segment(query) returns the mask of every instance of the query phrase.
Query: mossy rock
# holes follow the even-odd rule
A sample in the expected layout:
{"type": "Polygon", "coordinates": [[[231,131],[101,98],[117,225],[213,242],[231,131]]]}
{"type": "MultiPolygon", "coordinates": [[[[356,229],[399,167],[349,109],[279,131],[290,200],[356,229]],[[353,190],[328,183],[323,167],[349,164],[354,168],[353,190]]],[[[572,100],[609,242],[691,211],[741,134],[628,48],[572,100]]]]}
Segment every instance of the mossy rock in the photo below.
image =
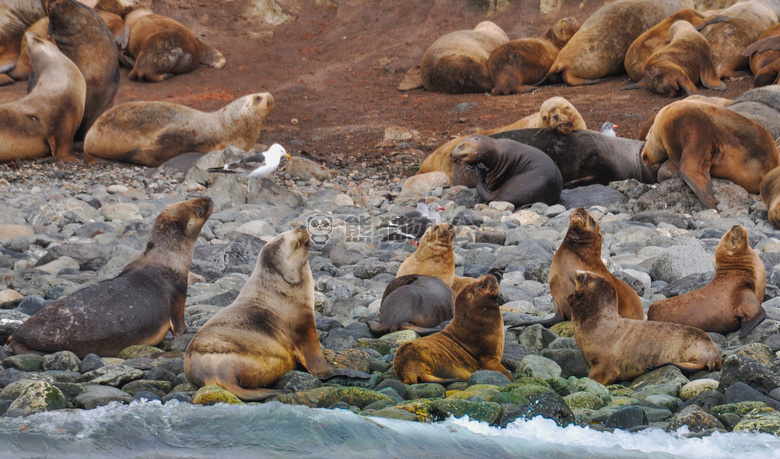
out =
{"type": "Polygon", "coordinates": [[[544,394],[551,393],[556,393],[548,386],[544,386],[535,384],[533,385],[521,385],[516,387],[508,393],[533,401],[540,396],[544,394]]]}
{"type": "Polygon", "coordinates": [[[753,410],[744,416],[734,427],[733,432],[755,432],[768,433],[780,435],[780,412],[767,407],[753,410]]]}
{"type": "Polygon", "coordinates": [[[370,370],[372,356],[364,350],[352,348],[341,351],[323,350],[323,355],[327,361],[337,368],[348,368],[368,373],[370,370]]]}
{"type": "Polygon", "coordinates": [[[572,392],[585,392],[592,393],[602,399],[604,405],[610,404],[611,396],[607,387],[589,378],[582,378],[570,384],[569,389],[572,392]]]}
{"type": "Polygon", "coordinates": [[[343,402],[350,406],[356,406],[361,409],[370,404],[380,400],[386,400],[392,402],[392,399],[378,392],[358,387],[322,387],[290,394],[283,395],[273,399],[283,403],[295,405],[303,405],[311,407],[327,408],[338,402],[343,402]]]}
{"type": "Polygon", "coordinates": [[[567,389],[570,385],[570,381],[561,377],[556,378],[549,378],[544,381],[551,387],[554,392],[559,393],[567,389]]]}
{"type": "Polygon", "coordinates": [[[576,408],[571,410],[573,411],[575,421],[574,419],[575,424],[580,425],[587,425],[592,422],[592,418],[596,411],[591,409],[585,408],[576,408]]]}
{"type": "Polygon", "coordinates": [[[414,384],[408,386],[404,397],[409,400],[435,398],[444,398],[446,395],[446,390],[441,384],[433,383],[422,383],[420,384],[414,384]]]}
{"type": "Polygon", "coordinates": [[[479,396],[486,400],[488,400],[492,398],[501,392],[500,387],[492,385],[482,384],[470,386],[466,389],[457,393],[454,397],[447,396],[447,398],[466,399],[473,396],[479,396]]]}
{"type": "Polygon", "coordinates": [[[21,393],[11,404],[7,410],[21,409],[29,413],[64,409],[68,407],[68,402],[66,397],[57,387],[42,381],[36,381],[31,384],[27,385],[21,393]]]}
{"type": "Polygon", "coordinates": [[[767,345],[760,343],[752,343],[740,347],[732,352],[725,352],[724,359],[731,355],[739,355],[750,358],[762,364],[768,364],[773,360],[775,356],[771,349],[767,345]]]}
{"type": "Polygon", "coordinates": [[[186,393],[191,395],[197,392],[198,388],[189,382],[187,383],[180,384],[172,388],[170,392],[181,392],[186,393]]]}
{"type": "Polygon", "coordinates": [[[13,355],[2,360],[2,368],[11,368],[26,372],[39,372],[43,370],[43,356],[37,354],[29,353],[27,354],[13,355]]]}
{"type": "Polygon", "coordinates": [[[160,354],[164,353],[164,351],[158,348],[152,346],[144,345],[134,345],[126,348],[119,352],[118,358],[126,360],[142,358],[154,357],[160,354]]]}
{"type": "Polygon", "coordinates": [[[764,402],[752,401],[747,401],[743,402],[713,406],[710,411],[714,415],[721,415],[727,413],[731,413],[743,416],[754,410],[759,409],[769,408],[764,402]]]}
{"type": "Polygon", "coordinates": [[[193,396],[191,402],[192,404],[209,405],[213,405],[219,403],[224,403],[232,405],[241,404],[245,404],[236,395],[219,386],[213,385],[205,386],[199,389],[193,396]]]}
{"type": "Polygon", "coordinates": [[[136,380],[124,385],[122,390],[134,396],[143,391],[149,391],[161,397],[163,397],[172,391],[172,383],[167,381],[147,380],[136,380]]]}
{"type": "Polygon", "coordinates": [[[521,377],[516,379],[509,385],[502,388],[502,391],[511,391],[520,386],[527,385],[540,385],[552,389],[549,385],[546,380],[540,378],[532,377],[521,377]]]}
{"type": "Polygon", "coordinates": [[[560,322],[551,327],[550,331],[554,333],[560,337],[566,338],[574,336],[574,329],[572,321],[563,321],[565,322],[560,322]]]}
{"type": "Polygon", "coordinates": [[[611,405],[622,406],[630,406],[640,404],[640,400],[632,397],[624,396],[613,396],[610,402],[611,405]]]}
{"type": "Polygon", "coordinates": [[[679,398],[684,401],[690,400],[703,393],[717,389],[719,385],[718,381],[710,379],[697,379],[699,380],[694,380],[680,388],[679,393],[679,398]]]}
{"type": "Polygon", "coordinates": [[[396,404],[392,408],[406,411],[415,415],[418,422],[431,422],[435,421],[431,411],[432,400],[424,399],[405,402],[407,403],[396,404]]]}
{"type": "Polygon", "coordinates": [[[608,390],[610,395],[614,397],[617,396],[625,396],[629,397],[633,394],[634,390],[625,386],[616,384],[606,386],[607,390],[608,390]]]}
{"type": "Polygon", "coordinates": [[[496,426],[503,414],[503,409],[500,404],[483,401],[457,400],[455,399],[440,399],[432,401],[430,412],[436,420],[443,420],[451,415],[457,417],[469,416],[471,420],[483,421],[496,426]]]}
{"type": "Polygon", "coordinates": [[[378,339],[370,339],[366,338],[358,339],[355,347],[363,347],[375,350],[383,355],[391,354],[397,351],[400,346],[405,343],[419,338],[419,336],[416,332],[409,330],[402,330],[387,334],[378,339]]]}
{"type": "Polygon", "coordinates": [[[512,392],[501,392],[488,400],[494,403],[498,403],[503,405],[507,405],[511,404],[520,406],[528,404],[530,402],[529,398],[516,394],[512,392]]]}
{"type": "Polygon", "coordinates": [[[377,417],[410,421],[418,421],[418,416],[415,414],[410,412],[403,409],[399,409],[395,407],[391,407],[375,411],[366,415],[377,417]]]}
{"type": "Polygon", "coordinates": [[[588,392],[581,391],[579,392],[575,392],[563,398],[566,402],[566,403],[572,410],[586,408],[584,409],[598,410],[607,404],[602,399],[602,398],[595,394],[588,392]]]}

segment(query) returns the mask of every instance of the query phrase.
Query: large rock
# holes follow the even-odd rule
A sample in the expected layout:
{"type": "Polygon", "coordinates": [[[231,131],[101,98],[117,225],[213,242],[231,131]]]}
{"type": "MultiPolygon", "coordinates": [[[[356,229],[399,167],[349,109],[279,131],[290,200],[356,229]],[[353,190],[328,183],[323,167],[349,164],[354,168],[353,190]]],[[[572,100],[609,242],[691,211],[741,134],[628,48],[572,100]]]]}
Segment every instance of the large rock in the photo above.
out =
{"type": "MultiPolygon", "coordinates": [[[[664,181],[638,198],[635,208],[636,214],[642,211],[663,210],[683,214],[691,214],[695,211],[705,210],[704,206],[686,183],[677,176],[664,181]]],[[[712,183],[714,195],[718,202],[718,210],[724,210],[750,206],[753,202],[746,190],[729,180],[712,178],[712,183]]]]}
{"type": "Polygon", "coordinates": [[[42,359],[42,367],[44,371],[52,370],[78,372],[80,371],[81,361],[72,351],[61,351],[56,353],[45,355],[42,359]]]}
{"type": "Polygon", "coordinates": [[[565,426],[574,422],[576,417],[563,398],[551,391],[540,396],[535,400],[523,406],[511,406],[506,408],[504,415],[501,419],[500,424],[503,427],[515,420],[519,418],[528,419],[538,416],[553,420],[560,426],[565,426]]]}
{"type": "Polygon", "coordinates": [[[67,397],[56,387],[43,381],[37,381],[28,385],[20,395],[13,402],[9,407],[8,410],[20,409],[29,413],[36,412],[63,409],[68,407],[67,397]]]}
{"type": "Polygon", "coordinates": [[[82,392],[74,398],[74,406],[78,408],[89,409],[93,409],[97,407],[106,405],[112,402],[119,402],[125,404],[130,403],[134,398],[126,392],[114,387],[109,386],[86,384],[82,392]]]}
{"type": "Polygon", "coordinates": [[[29,239],[33,237],[35,233],[33,227],[29,225],[7,224],[0,224],[0,244],[5,244],[18,237],[23,236],[29,239]]]}
{"type": "Polygon", "coordinates": [[[232,393],[219,386],[212,385],[210,386],[205,386],[199,389],[193,396],[191,402],[192,404],[209,405],[213,405],[219,403],[224,403],[233,405],[236,404],[243,404],[243,402],[236,396],[232,393]]]}
{"type": "Polygon", "coordinates": [[[608,207],[612,205],[627,203],[629,200],[625,195],[614,189],[608,186],[597,184],[563,190],[561,194],[560,203],[568,209],[582,207],[586,208],[594,206],[599,206],[608,207]]]}
{"type": "Polygon", "coordinates": [[[537,377],[543,379],[556,378],[561,376],[562,372],[561,367],[554,361],[545,357],[533,355],[528,355],[522,359],[516,371],[516,376],[522,376],[537,377]]]}
{"type": "Polygon", "coordinates": [[[780,378],[770,372],[763,366],[751,358],[740,355],[731,355],[725,359],[721,370],[719,391],[724,392],[731,386],[739,382],[747,384],[762,393],[767,394],[780,385],[780,378]]]}
{"type": "Polygon", "coordinates": [[[336,172],[325,167],[311,160],[298,156],[293,156],[287,162],[285,168],[285,172],[291,176],[294,180],[304,180],[309,181],[312,177],[321,180],[326,180],[331,178],[337,174],[336,172]]]}
{"type": "Polygon", "coordinates": [[[120,387],[129,382],[143,377],[143,371],[125,365],[114,364],[107,365],[83,374],[79,381],[82,382],[88,382],[94,384],[102,384],[116,387],[120,387]]]}
{"type": "Polygon", "coordinates": [[[674,415],[666,429],[668,431],[675,431],[683,426],[687,426],[691,432],[699,432],[711,429],[718,429],[725,430],[723,424],[714,416],[706,412],[695,405],[691,405],[674,415]]]}
{"type": "Polygon", "coordinates": [[[648,424],[648,418],[641,406],[628,406],[615,412],[609,417],[605,423],[605,427],[610,428],[614,428],[626,430],[636,427],[643,426],[648,424]]]}
{"type": "Polygon", "coordinates": [[[716,270],[714,264],[710,256],[699,241],[694,239],[686,239],[683,244],[679,244],[668,248],[654,261],[650,269],[650,274],[654,280],[662,280],[666,282],[672,282],[692,274],[701,274],[716,270]]]}
{"type": "Polygon", "coordinates": [[[404,197],[423,196],[428,195],[437,188],[450,186],[451,182],[450,177],[445,173],[440,171],[436,171],[417,175],[407,178],[402,187],[400,197],[404,197]]]}

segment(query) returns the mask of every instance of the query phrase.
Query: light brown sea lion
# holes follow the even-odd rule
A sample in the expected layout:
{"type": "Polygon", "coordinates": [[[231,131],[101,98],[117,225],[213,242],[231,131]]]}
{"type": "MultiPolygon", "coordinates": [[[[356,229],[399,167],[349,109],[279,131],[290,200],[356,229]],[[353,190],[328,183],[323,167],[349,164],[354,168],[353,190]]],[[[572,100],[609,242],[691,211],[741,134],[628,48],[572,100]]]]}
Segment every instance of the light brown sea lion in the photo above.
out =
{"type": "Polygon", "coordinates": [[[501,272],[492,271],[483,277],[473,280],[457,296],[453,320],[440,332],[405,343],[396,352],[393,362],[393,368],[397,377],[406,384],[414,384],[426,382],[445,382],[457,380],[466,381],[476,370],[490,370],[500,372],[512,380],[512,375],[501,363],[504,345],[504,335],[503,320],[497,301],[501,272]]]}
{"type": "Polygon", "coordinates": [[[668,159],[674,169],[679,170],[679,175],[691,188],[707,208],[716,209],[718,204],[713,194],[710,178],[715,177],[727,179],[755,194],[759,193],[759,185],[763,176],[779,164],[778,151],[773,138],[762,126],[734,111],[717,105],[683,100],[668,105],[658,112],[654,123],[647,135],[647,139],[642,150],[642,160],[647,164],[656,164],[668,159]]]}
{"type": "Polygon", "coordinates": [[[188,346],[184,358],[184,371],[190,382],[197,386],[219,385],[244,400],[262,400],[279,394],[279,391],[265,389],[286,373],[300,365],[318,378],[327,379],[337,376],[368,378],[366,374],[355,370],[334,368],[325,360],[318,337],[314,315],[314,283],[308,260],[310,237],[304,226],[280,234],[262,248],[251,276],[233,303],[210,318],[196,334],[188,346]]]}
{"type": "Polygon", "coordinates": [[[617,380],[629,380],[657,367],[670,364],[691,372],[707,368],[711,371],[721,368],[720,351],[711,338],[702,330],[692,327],[669,323],[638,320],[621,317],[618,313],[617,296],[613,283],[593,272],[579,270],[574,272],[573,279],[574,290],[569,300],[571,308],[575,341],[591,367],[588,377],[606,386],[617,380]]]}
{"type": "Polygon", "coordinates": [[[498,47],[491,52],[488,61],[488,67],[493,84],[492,95],[505,95],[525,93],[536,89],[536,85],[545,79],[548,71],[560,50],[578,30],[580,25],[576,18],[569,17],[560,20],[548,31],[544,37],[536,38],[525,38],[510,41],[498,47]]]}
{"type": "MultiPolygon", "coordinates": [[[[544,101],[540,107],[539,112],[529,115],[509,125],[480,131],[476,134],[487,135],[522,129],[538,128],[548,130],[553,130],[562,134],[568,134],[576,130],[583,130],[588,129],[580,113],[569,101],[562,97],[553,97],[544,101]]],[[[424,161],[419,170],[418,174],[436,171],[443,171],[453,178],[453,185],[466,185],[472,187],[476,186],[474,180],[455,180],[453,172],[455,165],[450,156],[453,149],[468,136],[460,136],[444,144],[435,151],[424,161]]],[[[465,166],[459,166],[461,170],[465,166]]]]}
{"type": "Polygon", "coordinates": [[[633,42],[643,33],[670,15],[680,10],[693,7],[691,0],[618,0],[602,7],[590,16],[583,24],[575,36],[562,48],[547,75],[556,80],[558,73],[568,85],[594,84],[606,77],[624,72],[624,61],[627,51],[633,42]]]}
{"type": "Polygon", "coordinates": [[[644,68],[644,75],[641,81],[626,86],[621,89],[631,89],[645,87],[654,92],[675,97],[682,91],[691,96],[697,92],[696,86],[699,81],[708,89],[725,90],[726,86],[719,78],[714,68],[709,43],[691,24],[685,21],[677,21],[669,29],[669,43],[654,53],[646,60],[644,68]]]}
{"type": "Polygon", "coordinates": [[[25,322],[9,339],[14,353],[39,352],[48,353],[69,350],[82,358],[90,353],[106,356],[114,356],[130,345],[158,345],[170,330],[175,338],[185,331],[184,314],[188,275],[193,255],[193,250],[203,225],[211,214],[213,204],[210,198],[202,197],[167,206],[156,219],[144,251],[115,278],[103,281],[47,305],[25,322]]]}
{"type": "Polygon", "coordinates": [[[84,145],[84,160],[91,164],[101,158],[153,167],[157,167],[166,161],[182,153],[193,152],[205,153],[232,145],[243,150],[249,150],[258,139],[263,122],[274,106],[273,96],[267,92],[240,97],[218,111],[205,113],[182,105],[164,102],[130,102],[113,107],[97,120],[86,137],[84,145]]]}
{"type": "MultiPolygon", "coordinates": [[[[721,106],[726,107],[732,103],[733,99],[701,95],[701,94],[687,96],[684,100],[691,101],[695,101],[703,103],[708,103],[721,106]]],[[[643,141],[646,139],[647,135],[655,120],[656,115],[653,115],[644,122],[640,129],[637,139],[643,141]]]]}
{"type": "Polygon", "coordinates": [[[423,235],[415,252],[404,260],[397,272],[397,277],[414,274],[438,277],[457,294],[465,286],[474,279],[455,276],[455,260],[452,245],[455,233],[455,229],[453,225],[446,223],[441,223],[429,227],[423,235]]]}
{"type": "Polygon", "coordinates": [[[72,151],[73,139],[83,115],[86,92],[86,83],[78,67],[59,50],[55,44],[28,32],[25,36],[26,46],[34,69],[38,75],[38,83],[27,96],[20,100],[0,105],[0,162],[7,162],[19,159],[29,159],[45,157],[50,154],[59,160],[70,162],[78,161],[72,151]]]}
{"type": "Polygon", "coordinates": [[[624,67],[630,78],[637,82],[643,80],[645,64],[648,58],[669,43],[670,39],[669,31],[672,25],[679,21],[687,21],[698,31],[711,24],[728,21],[728,16],[712,14],[706,16],[692,9],[684,9],[669,16],[642,34],[632,43],[627,52],[624,61],[624,67]]]}
{"type": "Polygon", "coordinates": [[[675,323],[695,327],[705,331],[726,334],[740,329],[739,337],[743,338],[766,318],[766,313],[762,306],[766,284],[766,273],[763,263],[756,252],[750,247],[747,232],[741,225],[734,225],[722,238],[716,249],[716,275],[708,285],[682,295],[658,301],[651,305],[648,311],[648,320],[675,323]]]}
{"type": "Polygon", "coordinates": [[[780,24],[776,24],[763,31],[754,43],[743,50],[742,55],[749,58],[749,66],[751,71],[754,75],[753,84],[754,88],[778,83],[780,72],[780,24]]]}
{"type": "Polygon", "coordinates": [[[413,330],[421,335],[429,334],[442,329],[437,328],[442,322],[452,319],[455,300],[455,295],[452,289],[437,277],[414,274],[410,275],[399,276],[388,284],[383,294],[379,312],[380,322],[372,321],[367,322],[372,332],[381,335],[403,329],[413,330]]]}
{"type": "Polygon", "coordinates": [[[513,327],[524,326],[539,323],[547,327],[559,322],[572,319],[572,311],[569,299],[575,290],[574,272],[580,270],[594,272],[613,285],[616,292],[619,316],[640,321],[645,318],[641,300],[632,288],[609,272],[601,258],[602,236],[599,224],[584,208],[578,208],[572,215],[566,236],[554,255],[550,268],[550,288],[554,306],[554,316],[548,319],[520,324],[513,327]]]}
{"type": "Polygon", "coordinates": [[[760,196],[762,201],[767,205],[768,221],[776,228],[780,228],[780,168],[775,168],[766,174],[762,180],[760,186],[760,196]]]}
{"type": "Polygon", "coordinates": [[[472,30],[462,30],[449,33],[439,38],[428,49],[420,62],[420,74],[423,86],[429,91],[451,93],[455,94],[477,92],[489,92],[493,86],[488,69],[488,59],[491,52],[497,47],[509,41],[503,30],[491,21],[482,21],[472,30]]]}
{"type": "Polygon", "coordinates": [[[0,85],[14,82],[10,77],[1,75],[13,69],[20,54],[20,48],[26,29],[46,14],[42,2],[35,0],[4,0],[0,9],[0,85]]]}
{"type": "Polygon", "coordinates": [[[175,75],[191,72],[202,64],[218,69],[224,67],[226,61],[222,53],[199,40],[188,28],[173,19],[156,14],[145,8],[140,8],[125,14],[125,23],[131,30],[130,38],[125,54],[132,69],[128,77],[133,80],[163,81],[175,75]]]}
{"type": "Polygon", "coordinates": [[[765,5],[758,2],[753,1],[737,3],[724,10],[719,14],[729,17],[729,21],[714,24],[702,30],[702,35],[706,38],[710,45],[716,72],[721,78],[728,78],[742,76],[749,65],[748,57],[742,55],[743,50],[754,42],[764,30],[777,23],[777,14],[765,5]]]}

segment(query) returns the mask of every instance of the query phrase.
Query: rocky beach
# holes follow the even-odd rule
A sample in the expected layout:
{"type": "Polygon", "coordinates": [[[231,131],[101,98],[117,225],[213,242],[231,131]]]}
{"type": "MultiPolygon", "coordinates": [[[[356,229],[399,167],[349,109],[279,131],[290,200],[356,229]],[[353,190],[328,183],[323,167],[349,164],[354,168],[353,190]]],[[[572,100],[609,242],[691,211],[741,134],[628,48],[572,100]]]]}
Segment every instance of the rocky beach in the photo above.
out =
{"type": "MultiPolygon", "coordinates": [[[[562,426],[579,425],[598,430],[666,430],[699,437],[718,432],[780,432],[780,303],[777,284],[780,279],[780,233],[766,221],[766,205],[729,181],[714,180],[720,211],[706,210],[679,178],[652,185],[629,181],[564,190],[560,204],[516,209],[507,202],[480,203],[474,189],[389,175],[380,168],[330,169],[301,157],[293,157],[269,180],[257,181],[206,173],[207,169],[251,154],[230,147],[204,156],[187,154],[155,170],[107,163],[89,169],[47,161],[0,165],[0,338],[2,342],[42,305],[117,274],[142,250],[154,219],[167,204],[202,195],[212,197],[216,207],[195,248],[184,316],[189,331],[173,340],[170,336],[157,347],[132,346],[115,358],[77,357],[68,351],[47,355],[12,355],[7,347],[0,351],[0,412],[6,418],[21,418],[44,411],[90,410],[115,403],[199,404],[242,403],[230,393],[213,386],[196,389],[183,374],[183,352],[197,329],[235,298],[252,271],[261,247],[281,232],[316,221],[329,223],[312,231],[313,243],[309,261],[315,280],[317,326],[325,356],[334,365],[371,373],[370,380],[338,378],[323,382],[305,372],[290,371],[275,386],[291,392],[269,402],[348,410],[360,415],[428,423],[465,416],[498,427],[542,415],[562,426]],[[736,223],[744,226],[767,271],[767,287],[763,305],[768,318],[745,337],[709,333],[722,352],[723,369],[686,374],[671,366],[658,368],[630,381],[603,386],[587,378],[589,367],[574,339],[570,321],[546,328],[538,324],[506,332],[502,364],[514,374],[513,382],[498,372],[478,371],[466,382],[406,385],[398,381],[392,370],[393,353],[403,343],[418,337],[412,330],[375,337],[365,322],[377,319],[382,293],[414,246],[408,242],[382,241],[380,225],[409,210],[422,198],[443,206],[442,221],[455,225],[456,274],[476,278],[495,266],[506,269],[499,296],[505,327],[553,313],[548,276],[552,256],[565,235],[572,211],[583,206],[598,220],[603,232],[602,258],[611,272],[638,292],[646,311],[652,302],[702,287],[714,276],[714,250],[723,234],[736,223]]],[[[404,141],[389,129],[383,141],[392,146],[404,141]]]]}

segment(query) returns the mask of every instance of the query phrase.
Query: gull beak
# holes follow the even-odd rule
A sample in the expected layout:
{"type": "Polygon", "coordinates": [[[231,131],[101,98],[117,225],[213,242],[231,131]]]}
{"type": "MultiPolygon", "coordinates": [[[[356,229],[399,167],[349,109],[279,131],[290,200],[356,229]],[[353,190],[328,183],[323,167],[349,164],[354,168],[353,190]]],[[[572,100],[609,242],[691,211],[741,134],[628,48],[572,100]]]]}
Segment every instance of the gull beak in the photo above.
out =
{"type": "Polygon", "coordinates": [[[613,129],[616,129],[620,127],[617,125],[613,125],[613,129]]]}
{"type": "Polygon", "coordinates": [[[284,154],[284,155],[288,160],[291,159],[291,156],[287,153],[284,154]]]}

